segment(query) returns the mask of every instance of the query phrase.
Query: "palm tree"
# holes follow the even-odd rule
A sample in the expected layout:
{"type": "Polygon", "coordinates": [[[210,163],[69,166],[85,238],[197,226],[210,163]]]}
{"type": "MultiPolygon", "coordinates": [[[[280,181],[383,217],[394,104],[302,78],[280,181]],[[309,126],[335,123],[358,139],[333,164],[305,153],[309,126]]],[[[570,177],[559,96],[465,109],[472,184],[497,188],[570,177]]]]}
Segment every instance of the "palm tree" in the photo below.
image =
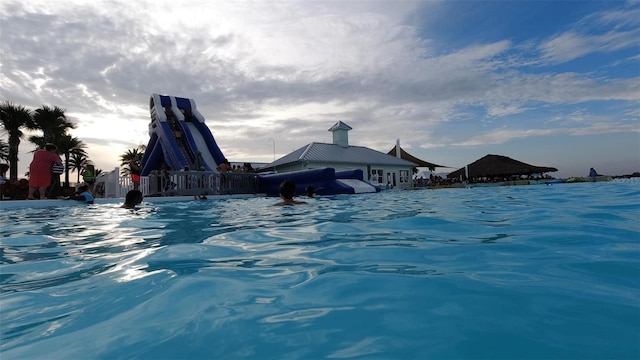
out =
{"type": "Polygon", "coordinates": [[[16,181],[18,177],[18,150],[21,139],[24,135],[21,128],[33,128],[35,125],[32,120],[31,111],[24,107],[23,106],[15,105],[9,102],[0,103],[0,119],[4,130],[9,134],[8,145],[8,158],[10,169],[10,180],[16,181]]]}
{"type": "Polygon", "coordinates": [[[56,143],[56,140],[66,134],[68,129],[73,129],[77,126],[66,119],[65,110],[57,106],[51,107],[44,105],[34,111],[33,117],[33,122],[36,128],[42,130],[45,143],[56,143]]]}
{"type": "Polygon", "coordinates": [[[57,147],[58,153],[62,154],[64,155],[65,173],[65,179],[64,186],[67,187],[69,186],[69,172],[70,168],[69,163],[71,154],[78,154],[86,157],[87,153],[84,149],[87,146],[83,142],[76,137],[72,137],[71,135],[64,135],[59,137],[55,143],[54,143],[57,147]]]}
{"type": "Polygon", "coordinates": [[[146,145],[140,145],[135,148],[129,149],[123,154],[120,156],[121,164],[121,175],[127,175],[130,173],[129,164],[132,160],[137,159],[142,159],[143,155],[146,150],[146,145]]]}
{"type": "Polygon", "coordinates": [[[45,140],[43,136],[37,135],[31,135],[27,140],[36,146],[34,150],[31,152],[33,152],[39,149],[43,149],[45,146],[47,142],[45,140]]]}
{"type": "MultiPolygon", "coordinates": [[[[84,155],[77,153],[71,153],[71,155],[68,163],[69,169],[77,172],[77,183],[81,182],[80,181],[80,176],[82,169],[84,169],[86,165],[90,164],[91,162],[86,155],[84,155]]],[[[97,173],[96,176],[97,178],[97,173]]]]}
{"type": "Polygon", "coordinates": [[[0,160],[3,161],[9,161],[9,146],[7,142],[6,142],[2,139],[0,139],[0,160]]]}

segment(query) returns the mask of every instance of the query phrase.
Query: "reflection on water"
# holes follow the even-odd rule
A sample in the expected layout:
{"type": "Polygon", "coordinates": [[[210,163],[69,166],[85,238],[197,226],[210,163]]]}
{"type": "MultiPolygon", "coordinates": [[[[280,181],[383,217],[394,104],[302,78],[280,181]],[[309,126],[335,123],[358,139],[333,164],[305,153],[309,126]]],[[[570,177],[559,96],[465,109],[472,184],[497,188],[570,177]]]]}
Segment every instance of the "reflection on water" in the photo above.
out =
{"type": "Polygon", "coordinates": [[[300,359],[334,357],[409,358],[639,358],[640,350],[634,345],[640,335],[638,313],[640,258],[640,183],[633,182],[395,192],[310,199],[308,206],[274,207],[274,198],[230,199],[157,204],[147,203],[135,210],[123,210],[115,204],[3,211],[0,215],[0,301],[2,352],[9,358],[143,358],[247,358],[300,359]]]}

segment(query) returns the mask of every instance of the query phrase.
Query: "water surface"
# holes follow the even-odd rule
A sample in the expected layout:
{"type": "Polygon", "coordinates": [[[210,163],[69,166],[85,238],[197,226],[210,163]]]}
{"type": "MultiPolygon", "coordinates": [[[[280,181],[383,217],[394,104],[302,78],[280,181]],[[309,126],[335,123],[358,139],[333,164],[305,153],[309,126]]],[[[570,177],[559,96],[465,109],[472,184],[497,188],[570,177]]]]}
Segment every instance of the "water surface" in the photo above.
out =
{"type": "Polygon", "coordinates": [[[640,185],[639,181],[463,189],[406,191],[307,199],[308,206],[271,207],[278,199],[264,198],[148,203],[135,210],[120,209],[117,204],[86,205],[3,211],[0,215],[0,291],[1,355],[3,359],[109,359],[244,358],[277,359],[359,358],[374,359],[523,359],[636,359],[640,356],[640,185]]]}

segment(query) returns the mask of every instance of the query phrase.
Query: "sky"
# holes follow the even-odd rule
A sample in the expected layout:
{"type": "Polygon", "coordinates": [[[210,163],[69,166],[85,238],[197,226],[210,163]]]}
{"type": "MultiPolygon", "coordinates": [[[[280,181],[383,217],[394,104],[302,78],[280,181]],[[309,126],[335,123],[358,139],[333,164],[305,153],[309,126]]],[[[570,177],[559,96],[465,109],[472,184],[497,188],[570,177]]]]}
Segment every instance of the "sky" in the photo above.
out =
{"type": "MultiPolygon", "coordinates": [[[[333,142],[329,128],[339,120],[351,126],[348,142],[387,153],[398,140],[407,152],[424,160],[450,167],[435,170],[441,173],[451,172],[488,154],[504,155],[533,165],[557,167],[554,177],[586,176],[591,166],[601,174],[620,175],[640,171],[640,1],[388,1],[219,1],[189,0],[119,1],[5,0],[0,3],[0,100],[34,109],[44,105],[62,107],[77,127],[69,132],[86,143],[89,158],[105,172],[119,166],[119,155],[149,141],[149,98],[155,93],[193,99],[225,156],[232,162],[269,162],[311,142],[333,142]]],[[[33,147],[26,139],[21,142],[20,175],[27,171],[33,147]]]]}

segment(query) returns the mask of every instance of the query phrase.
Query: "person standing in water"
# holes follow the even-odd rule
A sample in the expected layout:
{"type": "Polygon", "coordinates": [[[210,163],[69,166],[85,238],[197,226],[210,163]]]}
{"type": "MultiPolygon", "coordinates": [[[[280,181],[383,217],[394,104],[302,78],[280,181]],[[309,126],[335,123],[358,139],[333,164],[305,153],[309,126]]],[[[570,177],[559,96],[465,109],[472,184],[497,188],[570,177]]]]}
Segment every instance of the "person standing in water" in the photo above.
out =
{"type": "Polygon", "coordinates": [[[51,169],[53,164],[57,164],[62,165],[62,161],[56,152],[57,148],[54,144],[47,143],[43,149],[36,150],[32,161],[29,168],[29,186],[28,199],[33,200],[35,192],[38,191],[40,199],[44,199],[46,195],[46,188],[52,183],[52,176],[51,169]]]}
{"type": "Polygon", "coordinates": [[[131,177],[131,180],[133,184],[133,190],[139,190],[140,181],[141,167],[139,161],[140,160],[136,157],[136,158],[132,159],[129,164],[129,168],[131,177]]]}

